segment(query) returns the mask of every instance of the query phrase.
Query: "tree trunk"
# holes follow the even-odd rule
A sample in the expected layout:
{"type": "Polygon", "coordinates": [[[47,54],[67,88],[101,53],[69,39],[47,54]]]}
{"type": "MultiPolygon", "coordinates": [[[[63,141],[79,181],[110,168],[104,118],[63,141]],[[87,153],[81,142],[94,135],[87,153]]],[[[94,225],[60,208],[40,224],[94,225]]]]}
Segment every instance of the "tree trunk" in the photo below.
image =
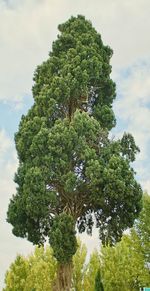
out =
{"type": "Polygon", "coordinates": [[[54,284],[53,291],[70,291],[71,289],[72,276],[73,266],[72,262],[68,262],[70,263],[63,264],[59,264],[58,267],[57,272],[57,276],[56,280],[54,284]]]}

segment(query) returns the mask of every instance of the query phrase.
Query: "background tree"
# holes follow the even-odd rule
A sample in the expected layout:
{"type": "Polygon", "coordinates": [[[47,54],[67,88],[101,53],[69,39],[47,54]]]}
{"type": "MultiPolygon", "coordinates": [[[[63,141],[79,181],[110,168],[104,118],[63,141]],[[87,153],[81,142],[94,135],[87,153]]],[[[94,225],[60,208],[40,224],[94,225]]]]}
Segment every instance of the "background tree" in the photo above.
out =
{"type": "Polygon", "coordinates": [[[53,253],[52,249],[48,247],[45,249],[42,247],[38,248],[36,248],[33,254],[25,258],[25,257],[21,256],[17,256],[16,260],[11,264],[9,269],[6,273],[5,280],[6,287],[2,290],[5,291],[29,291],[33,290],[40,291],[51,291],[53,287],[53,283],[56,273],[56,268],[57,266],[55,258],[53,257],[53,253]]]}
{"type": "Polygon", "coordinates": [[[99,254],[96,250],[91,254],[88,264],[87,263],[86,267],[84,275],[83,287],[82,291],[83,290],[93,291],[95,287],[95,280],[99,267],[100,269],[100,263],[99,254]]]}
{"type": "Polygon", "coordinates": [[[150,264],[150,195],[149,195],[146,193],[144,193],[143,198],[143,208],[138,219],[136,220],[135,225],[135,230],[138,235],[145,258],[145,263],[150,264]]]}
{"type": "Polygon", "coordinates": [[[102,248],[102,260],[101,267],[103,278],[104,290],[109,291],[121,291],[119,290],[128,291],[132,290],[134,291],[138,291],[141,286],[147,286],[148,282],[149,275],[148,271],[145,266],[144,257],[141,251],[141,247],[136,233],[131,236],[124,236],[121,242],[117,243],[115,247],[111,247],[109,246],[102,248]]]}
{"type": "Polygon", "coordinates": [[[26,279],[28,275],[29,271],[29,267],[28,263],[24,257],[19,255],[15,258],[17,259],[11,264],[9,269],[6,273],[5,277],[5,281],[6,287],[2,290],[5,291],[18,291],[16,290],[24,291],[24,288],[26,283],[26,279]]]}
{"type": "Polygon", "coordinates": [[[80,243],[82,242],[79,239],[78,241],[78,248],[75,255],[73,257],[73,290],[80,291],[84,290],[84,282],[85,274],[87,267],[86,260],[87,250],[85,245],[80,243]]]}
{"type": "Polygon", "coordinates": [[[24,291],[34,290],[37,291],[49,291],[53,290],[53,283],[56,275],[57,265],[56,261],[53,255],[53,251],[51,248],[47,247],[46,248],[40,247],[41,248],[36,248],[34,254],[27,258],[27,261],[29,265],[29,272],[27,277],[25,286],[24,291]]]}
{"type": "Polygon", "coordinates": [[[98,269],[95,279],[95,290],[93,291],[104,291],[103,285],[101,279],[100,269],[98,269]]]}
{"type": "Polygon", "coordinates": [[[113,141],[108,138],[109,131],[115,124],[115,118],[112,109],[112,103],[115,97],[115,85],[110,76],[111,70],[110,59],[113,51],[102,43],[101,37],[87,20],[83,16],[73,17],[59,27],[60,34],[52,46],[52,50],[47,61],[37,67],[34,77],[33,95],[34,103],[27,115],[22,117],[15,140],[19,161],[19,167],[14,179],[17,184],[16,193],[10,201],[7,217],[8,222],[13,225],[13,233],[17,236],[25,237],[35,244],[43,244],[47,236],[54,251],[55,256],[59,262],[58,279],[55,286],[56,290],[70,290],[71,283],[72,257],[78,248],[75,236],[75,227],[76,223],[80,232],[87,230],[88,234],[92,231],[94,213],[96,220],[96,224],[100,231],[100,237],[104,243],[109,242],[114,243],[120,239],[124,229],[132,226],[141,209],[141,199],[142,193],[141,188],[134,178],[134,172],[130,164],[135,159],[135,155],[139,150],[135,144],[133,137],[129,134],[125,134],[121,140],[113,141]]]}
{"type": "Polygon", "coordinates": [[[136,221],[133,228],[131,229],[130,234],[123,236],[121,242],[117,243],[115,247],[102,247],[101,252],[101,268],[103,277],[104,285],[106,291],[121,290],[133,290],[137,291],[143,286],[150,286],[150,274],[149,261],[150,250],[149,246],[150,226],[149,216],[150,206],[150,196],[147,194],[143,194],[143,208],[138,219],[136,221]]]}

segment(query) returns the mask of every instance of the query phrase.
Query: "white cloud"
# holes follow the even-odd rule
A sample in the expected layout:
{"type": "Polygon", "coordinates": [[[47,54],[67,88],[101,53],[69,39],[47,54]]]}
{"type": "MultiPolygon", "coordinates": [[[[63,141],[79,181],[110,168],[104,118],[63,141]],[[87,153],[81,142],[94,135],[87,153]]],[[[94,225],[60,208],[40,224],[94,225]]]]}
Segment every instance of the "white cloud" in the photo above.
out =
{"type": "Polygon", "coordinates": [[[148,180],[147,180],[143,182],[142,183],[144,191],[147,191],[150,195],[150,179],[148,180]]]}
{"type": "Polygon", "coordinates": [[[0,130],[0,159],[2,159],[4,155],[10,147],[11,143],[9,138],[7,136],[4,130],[0,130]]]}
{"type": "Polygon", "coordinates": [[[149,157],[150,137],[150,74],[150,61],[148,58],[147,61],[139,62],[132,66],[128,68],[123,72],[119,76],[117,80],[118,90],[118,94],[119,96],[116,101],[114,107],[115,113],[121,123],[122,121],[122,127],[116,127],[115,131],[120,136],[124,131],[132,133],[138,146],[140,147],[140,153],[137,157],[137,161],[133,164],[137,174],[138,179],[142,186],[143,190],[147,190],[150,194],[150,181],[149,177],[150,169],[149,157]]]}
{"type": "Polygon", "coordinates": [[[96,0],[88,2],[84,0],[74,2],[69,0],[64,0],[60,2],[59,0],[52,1],[46,0],[40,1],[36,0],[12,1],[10,0],[1,2],[0,7],[0,37],[1,41],[0,50],[1,59],[0,64],[0,73],[1,77],[0,86],[0,100],[7,102],[13,102],[18,103],[23,102],[23,97],[27,94],[31,94],[33,72],[38,64],[47,58],[47,54],[51,47],[52,41],[56,38],[57,30],[57,25],[67,19],[72,15],[83,14],[92,21],[97,30],[101,33],[105,43],[111,45],[115,52],[112,63],[115,69],[119,69],[122,66],[129,65],[140,57],[150,55],[150,43],[148,40],[148,36],[150,28],[150,23],[149,14],[150,4],[149,0],[118,1],[96,0]]]}
{"type": "Polygon", "coordinates": [[[126,127],[125,130],[130,132],[134,135],[135,139],[141,150],[141,154],[139,155],[139,159],[142,160],[148,158],[148,150],[150,142],[150,129],[149,131],[150,125],[150,63],[148,59],[148,62],[139,63],[135,65],[130,69],[126,71],[126,76],[124,76],[125,71],[120,77],[117,82],[119,87],[118,92],[119,97],[116,101],[114,107],[117,116],[124,122],[126,127]]]}
{"type": "Polygon", "coordinates": [[[87,251],[87,256],[88,260],[93,251],[101,249],[100,248],[99,232],[99,230],[98,229],[94,227],[93,229],[92,236],[88,235],[85,233],[80,234],[80,236],[79,236],[83,244],[84,243],[86,245],[87,249],[88,253],[87,251]]]}

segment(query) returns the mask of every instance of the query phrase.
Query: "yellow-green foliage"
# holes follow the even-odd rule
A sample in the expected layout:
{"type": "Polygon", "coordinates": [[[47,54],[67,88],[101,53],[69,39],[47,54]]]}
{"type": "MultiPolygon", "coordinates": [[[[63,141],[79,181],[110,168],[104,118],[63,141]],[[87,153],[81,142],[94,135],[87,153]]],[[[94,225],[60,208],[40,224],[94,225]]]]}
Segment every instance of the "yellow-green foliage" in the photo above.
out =
{"type": "Polygon", "coordinates": [[[55,276],[56,268],[56,261],[53,256],[52,249],[48,247],[45,249],[42,247],[38,248],[38,246],[35,250],[34,254],[30,255],[29,257],[25,258],[22,256],[17,256],[17,257],[14,263],[12,263],[7,273],[5,278],[6,288],[3,289],[3,291],[30,291],[35,289],[37,291],[51,291],[52,289],[52,284],[55,276]]]}
{"type": "Polygon", "coordinates": [[[94,251],[91,256],[88,264],[87,265],[85,274],[84,278],[83,289],[81,290],[90,291],[94,291],[95,282],[95,278],[100,265],[99,256],[98,252],[96,251],[94,251]]]}
{"type": "Polygon", "coordinates": [[[145,266],[145,262],[143,252],[141,246],[140,241],[135,231],[133,230],[130,235],[124,235],[121,242],[114,247],[109,246],[107,247],[103,247],[101,251],[101,266],[102,274],[104,285],[104,290],[109,291],[121,291],[119,290],[126,291],[138,291],[141,286],[150,285],[150,277],[148,269],[145,266]]]}
{"type": "Polygon", "coordinates": [[[76,253],[73,258],[73,267],[74,265],[73,272],[73,288],[77,291],[82,291],[83,289],[84,279],[86,268],[86,263],[85,265],[86,260],[87,250],[85,245],[80,243],[82,242],[79,239],[78,241],[78,248],[76,253]]]}

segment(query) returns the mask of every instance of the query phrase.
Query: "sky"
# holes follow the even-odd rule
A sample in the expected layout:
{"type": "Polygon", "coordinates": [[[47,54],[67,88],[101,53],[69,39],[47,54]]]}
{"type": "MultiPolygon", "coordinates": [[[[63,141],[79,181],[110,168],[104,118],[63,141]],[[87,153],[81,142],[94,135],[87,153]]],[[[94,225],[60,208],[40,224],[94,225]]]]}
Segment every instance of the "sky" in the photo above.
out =
{"type": "MultiPolygon", "coordinates": [[[[58,33],[57,26],[67,20],[72,15],[82,14],[88,19],[92,21],[93,25],[101,35],[104,43],[112,48],[114,52],[111,63],[112,65],[112,77],[117,85],[117,96],[114,105],[114,109],[117,120],[117,125],[112,134],[117,137],[120,137],[124,131],[132,133],[141,151],[134,165],[138,181],[142,184],[143,190],[147,190],[150,194],[150,157],[149,153],[150,143],[150,33],[150,19],[149,15],[150,7],[150,0],[86,0],[15,0],[0,0],[0,263],[0,291],[2,288],[6,270],[18,253],[23,254],[29,254],[33,249],[32,244],[19,238],[14,237],[11,232],[11,226],[6,221],[6,216],[9,200],[15,191],[15,186],[13,179],[18,164],[14,141],[14,134],[17,130],[21,115],[27,112],[33,102],[31,91],[33,75],[36,66],[40,64],[47,59],[52,43],[56,38],[58,33]]],[[[93,237],[87,239],[84,234],[83,239],[91,251],[97,244],[97,233],[94,232],[93,237]]]]}

